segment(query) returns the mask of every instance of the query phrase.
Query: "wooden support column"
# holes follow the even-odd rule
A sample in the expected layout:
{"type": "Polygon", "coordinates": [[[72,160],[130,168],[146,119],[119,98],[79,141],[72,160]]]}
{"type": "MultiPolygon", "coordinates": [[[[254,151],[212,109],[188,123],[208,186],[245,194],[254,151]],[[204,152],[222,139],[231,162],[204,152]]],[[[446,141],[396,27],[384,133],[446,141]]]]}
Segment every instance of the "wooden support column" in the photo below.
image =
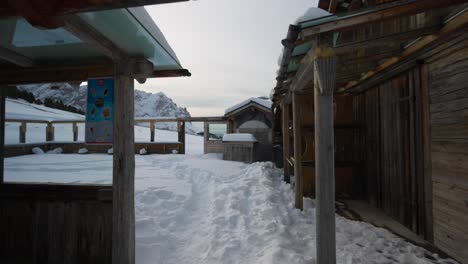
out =
{"type": "Polygon", "coordinates": [[[334,151],[335,147],[334,140],[334,123],[333,96],[335,88],[336,77],[336,57],[333,56],[333,49],[326,47],[316,48],[316,56],[314,64],[314,91],[315,113],[315,162],[316,168],[316,224],[317,246],[317,264],[336,264],[336,244],[335,221],[335,168],[334,151]]]}
{"type": "Polygon", "coordinates": [[[2,184],[4,180],[4,145],[5,125],[5,97],[6,90],[5,92],[6,87],[0,87],[0,184],[2,184]]]}
{"type": "Polygon", "coordinates": [[[181,154],[185,154],[185,121],[178,121],[178,140],[181,144],[182,142],[182,147],[180,153],[181,154]]]}
{"type": "Polygon", "coordinates": [[[46,128],[46,141],[54,141],[54,129],[55,131],[53,124],[50,122],[48,122],[46,128]]]}
{"type": "Polygon", "coordinates": [[[302,146],[301,123],[301,111],[299,103],[299,95],[294,91],[292,96],[293,114],[293,122],[294,144],[294,164],[295,186],[295,207],[298,209],[303,210],[303,184],[302,161],[302,146]]]}
{"type": "Polygon", "coordinates": [[[19,127],[19,143],[25,143],[26,141],[27,124],[27,123],[23,121],[23,123],[22,121],[19,127]]]}
{"type": "Polygon", "coordinates": [[[288,183],[290,183],[290,166],[287,159],[289,155],[290,151],[289,142],[289,106],[285,103],[283,102],[281,107],[282,111],[282,123],[281,121],[282,127],[283,149],[283,159],[284,177],[284,181],[288,183]]]}
{"type": "Polygon", "coordinates": [[[204,122],[204,141],[207,142],[209,141],[209,122],[204,122]]]}
{"type": "Polygon", "coordinates": [[[113,221],[112,246],[112,264],[135,264],[135,224],[134,191],[135,161],[134,152],[134,80],[125,74],[127,65],[123,63],[116,67],[114,98],[114,111],[113,140],[113,221]]]}
{"type": "Polygon", "coordinates": [[[73,140],[74,142],[78,141],[78,127],[76,122],[73,122],[72,126],[73,134],[73,140]]]}
{"type": "Polygon", "coordinates": [[[150,142],[154,142],[155,140],[155,123],[154,121],[150,121],[150,142]]]}

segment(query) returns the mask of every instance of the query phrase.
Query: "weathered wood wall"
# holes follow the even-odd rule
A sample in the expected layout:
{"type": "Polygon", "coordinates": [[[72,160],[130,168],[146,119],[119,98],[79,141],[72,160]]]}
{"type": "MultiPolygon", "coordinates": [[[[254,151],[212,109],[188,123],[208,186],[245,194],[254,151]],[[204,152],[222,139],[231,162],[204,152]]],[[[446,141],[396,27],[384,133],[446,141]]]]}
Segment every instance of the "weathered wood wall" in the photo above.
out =
{"type": "Polygon", "coordinates": [[[111,263],[112,229],[112,186],[76,186],[17,184],[5,184],[0,186],[0,263],[35,264],[43,263],[54,264],[111,263]]]}
{"type": "Polygon", "coordinates": [[[258,146],[256,142],[222,142],[223,150],[223,159],[231,161],[238,161],[248,163],[252,163],[257,161],[257,157],[256,153],[258,146]]]}
{"type": "Polygon", "coordinates": [[[431,135],[430,139],[432,167],[434,238],[435,245],[442,249],[463,263],[468,263],[468,134],[468,43],[466,39],[430,59],[423,72],[423,78],[428,79],[425,83],[428,89],[431,135]]]}
{"type": "Polygon", "coordinates": [[[364,125],[363,131],[355,137],[355,145],[356,157],[360,157],[363,162],[361,177],[357,178],[355,186],[360,188],[361,196],[377,207],[381,208],[389,215],[417,233],[424,236],[426,230],[424,184],[423,158],[421,100],[420,92],[419,67],[417,67],[354,97],[354,115],[355,121],[364,125]]]}

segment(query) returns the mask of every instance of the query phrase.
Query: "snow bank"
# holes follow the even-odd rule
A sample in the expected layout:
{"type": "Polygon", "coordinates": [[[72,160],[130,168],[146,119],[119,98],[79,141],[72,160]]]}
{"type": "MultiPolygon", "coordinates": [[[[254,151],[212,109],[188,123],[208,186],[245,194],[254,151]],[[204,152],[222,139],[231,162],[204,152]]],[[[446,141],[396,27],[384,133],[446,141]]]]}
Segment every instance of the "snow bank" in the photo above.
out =
{"type": "Polygon", "coordinates": [[[33,154],[44,154],[44,152],[41,148],[37,147],[34,147],[32,150],[33,154]]]}
{"type": "Polygon", "coordinates": [[[261,98],[253,97],[239,103],[233,106],[228,108],[225,110],[225,114],[227,114],[245,106],[246,105],[252,102],[256,103],[268,109],[271,109],[272,103],[273,102],[268,99],[265,99],[261,98]]]}
{"type": "Polygon", "coordinates": [[[86,148],[82,148],[78,150],[78,154],[87,154],[88,153],[88,149],[86,148]]]}
{"type": "Polygon", "coordinates": [[[247,133],[234,133],[232,134],[226,134],[224,135],[222,140],[226,142],[257,142],[257,140],[254,135],[247,133]]]}
{"type": "Polygon", "coordinates": [[[139,150],[139,154],[141,155],[145,155],[148,154],[147,150],[144,148],[143,148],[139,150]]]}

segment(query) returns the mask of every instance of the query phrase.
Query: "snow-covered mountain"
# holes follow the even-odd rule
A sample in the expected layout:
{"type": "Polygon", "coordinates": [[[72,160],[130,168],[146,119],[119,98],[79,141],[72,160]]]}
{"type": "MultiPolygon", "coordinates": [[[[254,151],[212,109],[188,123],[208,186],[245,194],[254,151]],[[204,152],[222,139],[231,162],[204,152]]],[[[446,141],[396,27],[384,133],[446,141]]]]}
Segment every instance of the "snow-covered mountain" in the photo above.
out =
{"type": "MultiPolygon", "coordinates": [[[[72,106],[84,112],[86,111],[86,98],[87,86],[85,85],[80,86],[67,83],[51,83],[47,84],[24,85],[18,86],[18,90],[26,91],[32,93],[36,99],[44,102],[47,98],[61,101],[68,106],[72,106]]],[[[149,93],[139,90],[135,90],[135,116],[138,117],[158,117],[156,118],[190,117],[190,114],[186,108],[180,107],[170,98],[161,92],[157,93],[149,93]]],[[[159,129],[164,129],[173,131],[177,131],[177,124],[173,122],[171,123],[157,123],[156,126],[159,129]]],[[[190,134],[196,134],[200,130],[198,128],[189,123],[186,126],[186,132],[190,134]]]]}

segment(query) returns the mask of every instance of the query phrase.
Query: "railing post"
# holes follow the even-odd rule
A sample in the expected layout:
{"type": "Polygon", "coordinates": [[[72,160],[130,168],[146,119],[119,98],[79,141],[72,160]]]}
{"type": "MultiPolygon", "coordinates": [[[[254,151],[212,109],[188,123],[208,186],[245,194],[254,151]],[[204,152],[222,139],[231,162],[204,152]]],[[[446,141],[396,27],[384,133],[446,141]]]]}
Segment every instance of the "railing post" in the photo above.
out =
{"type": "Polygon", "coordinates": [[[78,141],[78,127],[76,122],[73,122],[73,140],[74,142],[78,141]]]}
{"type": "Polygon", "coordinates": [[[182,148],[180,152],[180,154],[185,154],[185,121],[178,120],[178,140],[181,144],[182,142],[182,148]]]}
{"type": "Polygon", "coordinates": [[[150,142],[154,142],[155,140],[155,121],[150,121],[150,142]]]}
{"type": "Polygon", "coordinates": [[[46,139],[47,143],[49,141],[54,141],[54,127],[52,122],[48,122],[47,124],[46,131],[46,139]]]}
{"type": "Polygon", "coordinates": [[[26,138],[27,124],[25,121],[22,121],[19,127],[19,143],[24,143],[26,142],[26,138]]]}

